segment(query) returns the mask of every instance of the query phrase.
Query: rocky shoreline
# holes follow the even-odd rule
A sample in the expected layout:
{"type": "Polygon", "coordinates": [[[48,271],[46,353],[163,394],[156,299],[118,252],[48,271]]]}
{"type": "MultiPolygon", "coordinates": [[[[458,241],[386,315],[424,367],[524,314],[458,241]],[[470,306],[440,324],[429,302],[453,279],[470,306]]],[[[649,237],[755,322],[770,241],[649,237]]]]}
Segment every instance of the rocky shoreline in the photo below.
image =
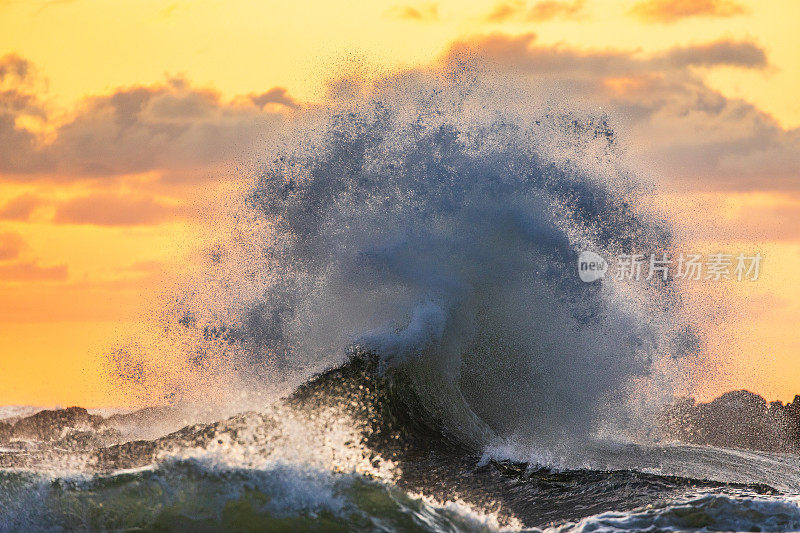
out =
{"type": "MultiPolygon", "coordinates": [[[[691,444],[775,452],[800,453],[800,394],[790,403],[768,402],[759,395],[743,390],[726,393],[710,402],[697,402],[690,398],[680,399],[663,411],[658,421],[659,438],[663,441],[674,441],[691,444]]],[[[145,455],[156,452],[155,442],[133,437],[135,430],[181,418],[179,409],[166,406],[146,408],[129,413],[104,416],[93,414],[81,407],[40,411],[28,416],[19,416],[0,420],[0,467],[16,466],[12,456],[60,451],[67,452],[93,452],[104,457],[103,448],[109,451],[144,443],[153,444],[145,455]]],[[[214,424],[187,425],[178,423],[178,427],[188,426],[172,435],[184,432],[189,434],[201,427],[213,428],[214,424]]]]}

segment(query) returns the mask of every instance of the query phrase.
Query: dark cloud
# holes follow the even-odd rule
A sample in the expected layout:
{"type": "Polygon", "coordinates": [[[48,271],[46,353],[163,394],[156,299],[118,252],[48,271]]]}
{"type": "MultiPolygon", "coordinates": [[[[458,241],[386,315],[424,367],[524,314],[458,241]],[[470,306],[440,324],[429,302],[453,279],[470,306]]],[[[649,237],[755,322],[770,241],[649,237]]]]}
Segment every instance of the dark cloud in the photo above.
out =
{"type": "Polygon", "coordinates": [[[256,95],[251,95],[250,100],[261,109],[268,104],[278,104],[290,108],[297,109],[301,106],[289,95],[287,89],[282,87],[275,87],[266,92],[256,95]]]}
{"type": "Polygon", "coordinates": [[[87,224],[105,226],[122,226],[154,224],[168,220],[175,216],[176,209],[148,197],[136,198],[120,195],[102,193],[93,195],[75,198],[64,202],[58,205],[53,221],[62,224],[87,224]]]}
{"type": "Polygon", "coordinates": [[[10,200],[0,207],[0,220],[7,220],[24,221],[29,219],[32,214],[38,207],[42,205],[42,200],[38,197],[32,194],[25,194],[10,200]]]}
{"type": "Polygon", "coordinates": [[[35,262],[22,262],[10,264],[0,264],[0,283],[7,282],[53,281],[65,281],[68,276],[68,269],[66,265],[46,266],[42,266],[35,262]]]}
{"type": "Polygon", "coordinates": [[[535,22],[544,22],[559,18],[569,19],[583,17],[586,0],[561,1],[557,0],[544,0],[533,3],[529,8],[525,2],[517,0],[509,2],[503,2],[496,5],[491,13],[486,17],[489,22],[503,22],[514,19],[520,19],[535,22]]]}
{"type": "Polygon", "coordinates": [[[630,13],[648,22],[672,23],[682,19],[701,16],[708,17],[729,17],[747,13],[747,9],[742,5],[731,0],[646,0],[633,6],[630,13]]]}
{"type": "Polygon", "coordinates": [[[18,258],[25,245],[25,242],[19,234],[10,232],[0,233],[0,261],[5,261],[18,258]]]}

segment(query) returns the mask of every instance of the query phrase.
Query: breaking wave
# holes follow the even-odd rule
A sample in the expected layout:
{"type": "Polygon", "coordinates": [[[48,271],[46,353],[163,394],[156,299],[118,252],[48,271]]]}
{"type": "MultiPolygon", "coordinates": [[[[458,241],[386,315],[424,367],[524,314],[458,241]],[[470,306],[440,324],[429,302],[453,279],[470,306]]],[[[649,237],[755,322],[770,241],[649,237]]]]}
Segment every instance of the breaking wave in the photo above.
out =
{"type": "Polygon", "coordinates": [[[749,529],[762,526],[777,530],[800,529],[797,500],[800,465],[794,456],[655,443],[654,415],[671,397],[701,340],[674,284],[660,279],[580,281],[577,256],[587,250],[606,256],[670,252],[675,246],[669,225],[640,200],[649,191],[630,171],[607,117],[547,107],[478,82],[417,80],[410,74],[329,108],[309,110],[247,176],[244,193],[180,292],[170,302],[159,336],[149,343],[164,364],[157,366],[131,348],[118,349],[110,362],[121,387],[137,389],[144,399],[174,406],[105,418],[77,409],[34,415],[1,426],[0,528],[255,530],[489,531],[535,527],[555,531],[749,529]],[[189,406],[208,408],[188,414],[189,406]]]}
{"type": "Polygon", "coordinates": [[[354,350],[376,353],[386,367],[404,366],[429,412],[446,421],[459,438],[478,448],[498,439],[527,438],[543,446],[585,436],[611,421],[628,431],[647,432],[647,404],[669,398],[672,384],[671,366],[696,347],[698,339],[682,315],[680,296],[668,281],[582,283],[576,273],[577,254],[586,249],[605,255],[667,251],[673,245],[668,225],[638,204],[642,189],[621,161],[615,136],[605,117],[581,116],[549,110],[536,115],[489,107],[492,100],[479,90],[465,91],[449,86],[415,93],[404,86],[403,94],[378,92],[360,103],[313,117],[258,169],[229,236],[214,246],[206,277],[179,306],[180,322],[196,336],[189,362],[201,373],[212,370],[229,381],[236,375],[234,390],[258,390],[281,383],[286,392],[317,372],[341,363],[354,350]]]}

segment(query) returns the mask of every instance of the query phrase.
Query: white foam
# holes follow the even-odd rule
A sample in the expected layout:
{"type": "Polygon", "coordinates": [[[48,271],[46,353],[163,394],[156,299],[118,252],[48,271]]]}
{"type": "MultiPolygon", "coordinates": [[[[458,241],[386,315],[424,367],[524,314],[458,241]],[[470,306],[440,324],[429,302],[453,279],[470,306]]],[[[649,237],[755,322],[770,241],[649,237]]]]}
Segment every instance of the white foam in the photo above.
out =
{"type": "Polygon", "coordinates": [[[544,530],[553,533],[582,532],[613,533],[633,531],[663,531],[667,532],[702,531],[800,531],[800,509],[796,498],[731,496],[725,495],[706,494],[688,500],[657,505],[631,512],[607,512],[586,518],[578,522],[544,530]]]}

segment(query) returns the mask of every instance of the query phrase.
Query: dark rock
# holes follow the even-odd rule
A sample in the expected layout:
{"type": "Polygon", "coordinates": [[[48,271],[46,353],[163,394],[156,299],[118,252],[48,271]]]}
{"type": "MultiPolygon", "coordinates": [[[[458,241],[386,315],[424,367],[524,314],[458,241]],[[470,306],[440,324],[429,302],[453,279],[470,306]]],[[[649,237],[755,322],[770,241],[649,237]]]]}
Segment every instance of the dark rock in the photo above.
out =
{"type": "Polygon", "coordinates": [[[116,427],[134,426],[137,427],[146,427],[161,422],[165,419],[174,418],[179,411],[177,408],[169,406],[158,406],[154,407],[148,407],[128,413],[111,415],[106,420],[106,424],[116,427]]]}
{"type": "Polygon", "coordinates": [[[11,437],[13,433],[13,428],[11,424],[3,422],[0,422],[0,443],[6,443],[11,437]]]}
{"type": "Polygon", "coordinates": [[[97,429],[105,425],[103,417],[89,414],[86,409],[78,407],[71,407],[66,409],[41,411],[33,415],[21,419],[13,425],[12,437],[19,439],[31,439],[39,441],[54,441],[63,438],[69,430],[77,430],[84,431],[97,429]]]}
{"type": "Polygon", "coordinates": [[[123,468],[133,468],[152,464],[160,454],[171,455],[187,450],[204,448],[224,435],[227,440],[244,445],[256,445],[268,448],[276,437],[273,433],[278,424],[268,416],[256,413],[244,413],[210,424],[194,424],[154,440],[138,440],[96,449],[92,452],[91,462],[97,470],[111,471],[123,468]]]}
{"type": "Polygon", "coordinates": [[[763,397],[748,391],[740,390],[726,393],[708,403],[697,403],[692,399],[680,399],[665,410],[660,420],[662,433],[666,438],[694,444],[751,449],[756,450],[794,452],[800,451],[800,397],[796,397],[794,403],[785,405],[780,402],[772,402],[768,404],[763,397]]]}

